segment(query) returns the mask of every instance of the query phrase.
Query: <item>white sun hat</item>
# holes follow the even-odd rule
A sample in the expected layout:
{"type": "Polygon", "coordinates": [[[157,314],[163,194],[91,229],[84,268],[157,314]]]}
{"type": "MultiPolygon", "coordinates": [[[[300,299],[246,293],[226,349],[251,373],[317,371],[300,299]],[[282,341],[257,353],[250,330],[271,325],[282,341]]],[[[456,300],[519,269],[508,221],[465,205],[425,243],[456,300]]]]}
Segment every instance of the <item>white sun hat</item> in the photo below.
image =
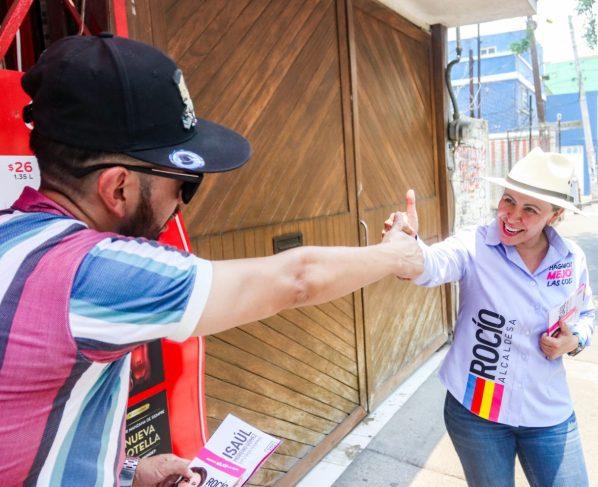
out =
{"type": "Polygon", "coordinates": [[[484,178],[490,182],[580,214],[583,213],[573,204],[574,200],[572,189],[575,173],[574,163],[568,158],[559,153],[545,152],[540,148],[536,147],[516,163],[505,178],[488,177],[484,178]]]}

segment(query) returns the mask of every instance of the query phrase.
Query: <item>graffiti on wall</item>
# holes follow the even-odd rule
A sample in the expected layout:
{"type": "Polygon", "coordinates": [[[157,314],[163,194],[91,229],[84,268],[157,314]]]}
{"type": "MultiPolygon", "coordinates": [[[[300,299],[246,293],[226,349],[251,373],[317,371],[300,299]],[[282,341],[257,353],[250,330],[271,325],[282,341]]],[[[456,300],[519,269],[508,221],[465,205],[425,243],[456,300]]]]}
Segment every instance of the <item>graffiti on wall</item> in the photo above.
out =
{"type": "Polygon", "coordinates": [[[480,143],[479,147],[473,146],[459,146],[456,151],[455,155],[456,161],[456,166],[458,173],[457,177],[459,178],[461,191],[467,193],[474,192],[481,189],[482,183],[483,170],[486,160],[486,149],[484,145],[480,143]]]}
{"type": "Polygon", "coordinates": [[[486,120],[470,119],[472,129],[468,130],[468,137],[460,142],[453,152],[454,171],[452,177],[452,181],[455,197],[455,230],[467,226],[481,224],[488,222],[492,215],[489,203],[488,182],[484,180],[484,176],[488,176],[488,133],[486,120]]]}

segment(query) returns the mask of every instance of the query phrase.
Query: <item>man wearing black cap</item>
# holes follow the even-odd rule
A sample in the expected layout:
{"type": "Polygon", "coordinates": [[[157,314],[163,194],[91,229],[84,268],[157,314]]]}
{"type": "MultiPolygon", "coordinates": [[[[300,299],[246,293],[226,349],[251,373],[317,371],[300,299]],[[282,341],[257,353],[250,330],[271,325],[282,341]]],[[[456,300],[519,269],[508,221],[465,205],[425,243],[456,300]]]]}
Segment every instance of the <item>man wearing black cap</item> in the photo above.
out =
{"type": "Polygon", "coordinates": [[[0,477],[18,485],[170,485],[178,475],[188,476],[187,461],[168,455],[141,460],[135,472],[135,459],[124,461],[123,428],[128,388],[129,352],[140,344],[164,337],[181,341],[193,335],[205,335],[264,318],[287,308],[317,304],[340,297],[389,274],[410,278],[422,272],[422,256],[414,239],[402,233],[399,222],[386,236],[383,243],[365,248],[303,247],[269,257],[210,262],[154,242],[181,204],[190,202],[205,173],[228,171],[241,166],[251,157],[250,145],[242,136],[222,126],[196,118],[182,73],[171,60],[156,48],[106,33],[97,37],[68,37],[53,44],[24,76],[21,84],[33,101],[24,111],[25,120],[33,123],[31,146],[38,159],[41,175],[40,191],[27,187],[11,208],[0,212],[0,404],[0,477]]]}

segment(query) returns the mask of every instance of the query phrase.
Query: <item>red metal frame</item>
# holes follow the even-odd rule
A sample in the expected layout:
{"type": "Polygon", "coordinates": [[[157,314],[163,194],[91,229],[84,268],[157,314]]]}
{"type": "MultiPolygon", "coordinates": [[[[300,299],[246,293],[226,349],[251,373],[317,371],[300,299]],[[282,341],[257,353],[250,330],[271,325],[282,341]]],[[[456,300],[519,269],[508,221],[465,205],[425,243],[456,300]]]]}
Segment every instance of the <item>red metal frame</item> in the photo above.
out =
{"type": "MultiPolygon", "coordinates": [[[[23,37],[22,49],[24,56],[24,66],[30,66],[35,62],[32,45],[30,40],[31,36],[31,25],[25,20],[31,8],[34,0],[14,0],[10,6],[7,13],[0,26],[0,60],[5,58],[12,44],[19,29],[23,30],[23,37]]],[[[113,0],[117,35],[128,36],[128,29],[126,11],[126,0],[113,0]]],[[[92,35],[89,27],[83,23],[82,17],[71,0],[62,0],[62,4],[77,27],[79,31],[86,35],[92,35]]]]}
{"type": "Polygon", "coordinates": [[[123,37],[127,37],[129,36],[127,19],[126,0],[112,0],[113,9],[114,13],[115,31],[116,34],[123,37]]]}
{"type": "Polygon", "coordinates": [[[8,51],[14,39],[16,34],[28,13],[33,1],[34,0],[15,0],[8,11],[0,27],[0,59],[3,59],[8,51]]]}

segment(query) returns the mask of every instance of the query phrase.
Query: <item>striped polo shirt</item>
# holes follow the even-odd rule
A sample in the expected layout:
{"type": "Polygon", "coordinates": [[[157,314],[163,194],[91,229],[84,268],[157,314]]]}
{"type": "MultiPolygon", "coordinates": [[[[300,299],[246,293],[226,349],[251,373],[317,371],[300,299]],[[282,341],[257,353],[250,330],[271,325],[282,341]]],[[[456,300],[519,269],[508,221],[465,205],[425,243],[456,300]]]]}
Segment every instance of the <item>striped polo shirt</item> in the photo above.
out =
{"type": "Polygon", "coordinates": [[[139,344],[164,337],[179,341],[187,339],[194,329],[206,303],[212,276],[211,264],[190,254],[143,239],[133,239],[91,230],[51,200],[27,187],[11,209],[0,212],[0,440],[0,477],[2,485],[53,486],[118,486],[118,476],[124,456],[124,420],[128,395],[130,351],[139,344]]]}

